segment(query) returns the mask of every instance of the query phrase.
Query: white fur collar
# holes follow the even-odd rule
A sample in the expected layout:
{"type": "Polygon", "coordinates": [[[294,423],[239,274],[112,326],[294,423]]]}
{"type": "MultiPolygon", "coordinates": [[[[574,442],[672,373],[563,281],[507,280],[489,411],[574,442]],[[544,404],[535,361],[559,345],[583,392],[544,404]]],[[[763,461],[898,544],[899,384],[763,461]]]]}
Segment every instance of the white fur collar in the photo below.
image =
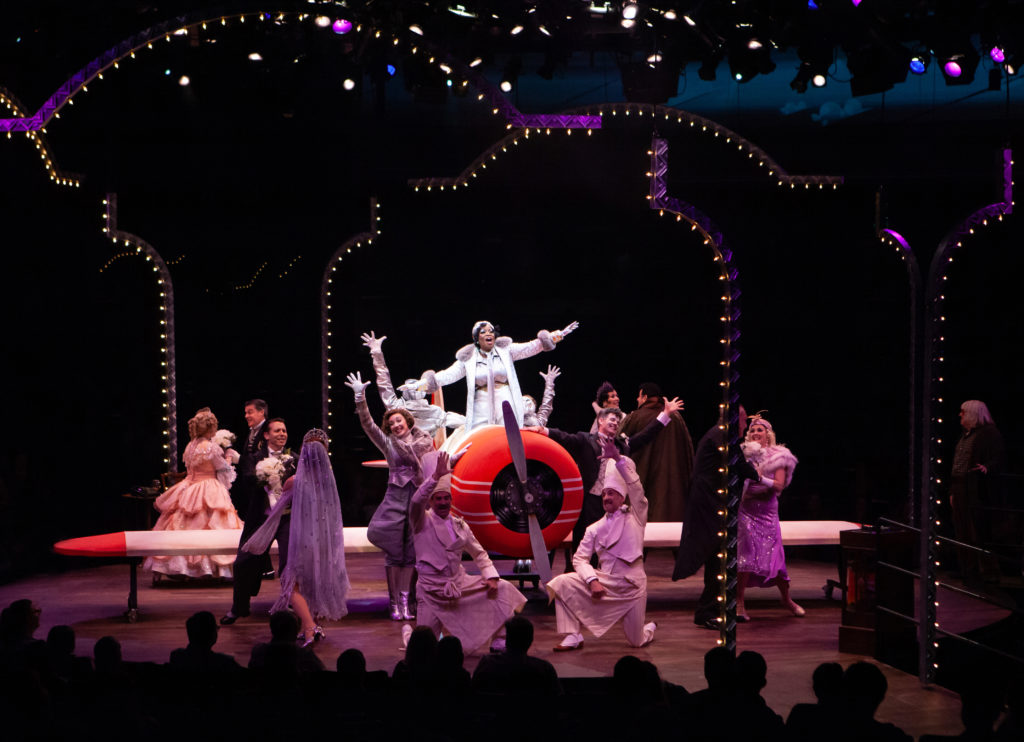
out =
{"type": "MultiPolygon", "coordinates": [[[[455,355],[456,359],[464,363],[469,360],[477,350],[476,344],[468,344],[459,349],[455,355]]],[[[506,348],[512,344],[512,338],[505,336],[500,336],[495,341],[495,347],[502,349],[506,348]]]]}

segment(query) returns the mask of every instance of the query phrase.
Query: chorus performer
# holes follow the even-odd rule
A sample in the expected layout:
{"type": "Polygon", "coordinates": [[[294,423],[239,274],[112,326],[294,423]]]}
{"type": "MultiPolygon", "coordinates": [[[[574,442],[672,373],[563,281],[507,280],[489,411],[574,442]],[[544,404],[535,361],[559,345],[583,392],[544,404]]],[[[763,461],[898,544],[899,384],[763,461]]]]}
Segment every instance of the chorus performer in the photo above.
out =
{"type": "Polygon", "coordinates": [[[410,502],[412,495],[423,481],[422,458],[434,450],[433,437],[416,426],[412,414],[404,408],[389,408],[384,412],[381,428],[372,420],[365,398],[365,389],[372,383],[362,381],[360,373],[348,374],[346,385],[353,390],[356,409],[363,430],[385,457],[389,472],[387,489],[368,526],[367,539],[384,552],[386,573],[389,595],[389,612],[392,620],[407,620],[415,617],[415,605],[410,596],[416,561],[416,556],[409,521],[410,502]]]}
{"type": "Polygon", "coordinates": [[[346,599],[349,589],[344,550],[343,522],[337,486],[328,454],[328,436],[323,430],[311,429],[304,437],[296,474],[286,481],[281,497],[263,524],[242,548],[256,554],[266,551],[275,536],[280,520],[286,512],[290,512],[287,562],[281,574],[281,595],[271,609],[271,613],[288,609],[290,605],[298,617],[301,625],[300,641],[306,646],[323,638],[324,631],[317,621],[321,619],[337,620],[348,614],[346,599]]]}
{"type": "Polygon", "coordinates": [[[789,579],[786,567],[778,508],[780,494],[791,482],[797,459],[786,446],[777,443],[775,432],[770,422],[764,418],[754,415],[750,419],[745,441],[741,445],[745,458],[756,470],[759,479],[749,479],[745,481],[739,510],[737,560],[737,596],[736,615],[739,622],[750,621],[744,602],[746,588],[777,586],[783,603],[795,616],[804,616],[806,611],[791,599],[789,579]]]}
{"type": "MultiPolygon", "coordinates": [[[[436,634],[442,630],[459,638],[467,652],[472,653],[490,640],[492,650],[504,651],[504,624],[527,603],[525,597],[507,581],[501,580],[489,557],[464,520],[451,514],[451,489],[450,460],[447,452],[440,451],[425,464],[430,473],[412,497],[411,520],[416,545],[418,581],[418,605],[417,626],[429,626],[436,634]],[[470,554],[481,574],[469,575],[462,565],[463,552],[470,554]]],[[[467,449],[463,449],[451,458],[456,459],[467,449]]]]}
{"type": "MultiPolygon", "coordinates": [[[[218,428],[217,417],[205,406],[188,423],[190,439],[182,457],[187,471],[186,478],[169,488],[154,501],[154,506],[161,514],[152,530],[193,530],[242,529],[242,523],[231,501],[229,490],[235,474],[232,462],[238,460],[238,455],[232,448],[225,449],[213,440],[218,428]]],[[[157,573],[193,577],[231,577],[234,555],[196,555],[157,556],[147,557],[143,567],[157,573]]]]}

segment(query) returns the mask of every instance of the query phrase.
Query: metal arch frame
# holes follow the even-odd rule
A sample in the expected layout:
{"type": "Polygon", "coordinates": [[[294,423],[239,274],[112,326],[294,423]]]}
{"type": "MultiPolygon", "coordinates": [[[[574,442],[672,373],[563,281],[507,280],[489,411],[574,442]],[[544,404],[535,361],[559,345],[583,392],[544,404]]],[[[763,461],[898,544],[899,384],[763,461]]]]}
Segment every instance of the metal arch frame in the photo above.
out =
{"type": "Polygon", "coordinates": [[[160,287],[163,293],[161,305],[163,316],[161,322],[164,336],[163,343],[162,377],[166,385],[164,406],[166,411],[165,427],[167,458],[165,462],[170,472],[178,459],[177,442],[175,324],[175,310],[173,285],[168,267],[159,252],[146,241],[134,234],[120,230],[118,226],[117,193],[107,193],[104,200],[105,210],[105,225],[102,231],[114,242],[123,241],[125,246],[134,245],[137,253],[145,253],[147,261],[154,262],[154,272],[158,272],[160,287]]]}
{"type": "Polygon", "coordinates": [[[909,243],[900,233],[888,228],[882,228],[879,233],[879,238],[891,243],[895,243],[902,259],[906,265],[909,290],[910,318],[909,335],[909,367],[910,383],[908,407],[909,423],[908,458],[908,513],[910,524],[920,527],[920,513],[917,508],[919,504],[915,484],[917,480],[915,468],[918,458],[917,372],[919,343],[918,332],[918,317],[920,309],[921,274],[917,258],[909,243]]]}
{"type": "Polygon", "coordinates": [[[720,264],[719,280],[723,282],[722,337],[722,368],[720,416],[727,426],[727,445],[721,453],[721,481],[719,493],[726,495],[726,517],[720,547],[724,555],[725,575],[721,582],[719,597],[721,607],[720,618],[721,627],[720,642],[734,653],[736,648],[736,609],[738,514],[743,484],[735,474],[736,459],[734,454],[738,440],[738,375],[736,364],[739,358],[740,318],[738,273],[732,262],[732,251],[725,246],[724,234],[709,218],[693,205],[668,195],[666,179],[668,168],[668,141],[655,135],[651,147],[651,179],[648,200],[651,209],[677,214],[677,221],[685,220],[704,237],[704,243],[713,249],[715,262],[720,264]]]}
{"type": "Polygon", "coordinates": [[[330,327],[332,275],[338,268],[345,255],[351,253],[354,248],[362,247],[363,243],[370,245],[381,232],[379,225],[378,205],[376,197],[370,199],[370,229],[353,236],[337,248],[325,265],[321,283],[320,301],[321,349],[321,426],[331,438],[332,427],[330,423],[332,398],[331,369],[332,359],[331,355],[332,347],[331,341],[332,333],[330,327]]]}
{"type": "Polygon", "coordinates": [[[924,684],[934,683],[936,666],[935,640],[938,633],[936,603],[936,531],[934,523],[936,512],[936,484],[938,444],[932,434],[935,422],[934,411],[939,403],[936,391],[942,380],[934,360],[941,341],[943,297],[942,289],[943,269],[952,259],[950,252],[963,246],[963,240],[992,219],[1000,220],[1013,211],[1012,149],[1006,148],[1003,152],[1003,200],[978,209],[953,228],[940,243],[930,263],[926,286],[925,307],[926,314],[923,367],[922,413],[927,441],[921,448],[921,475],[920,512],[922,520],[919,545],[922,568],[920,595],[918,636],[919,646],[919,679],[924,684]]]}

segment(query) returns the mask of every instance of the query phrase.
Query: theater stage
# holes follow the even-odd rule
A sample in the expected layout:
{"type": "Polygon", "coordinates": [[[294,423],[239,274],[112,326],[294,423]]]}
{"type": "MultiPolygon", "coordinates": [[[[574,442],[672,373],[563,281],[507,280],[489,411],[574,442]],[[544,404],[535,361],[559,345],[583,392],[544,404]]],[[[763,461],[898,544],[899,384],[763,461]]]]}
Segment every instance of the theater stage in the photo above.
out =
{"type": "MultiPolygon", "coordinates": [[[[152,588],[149,573],[140,572],[139,622],[129,623],[122,617],[126,604],[128,567],[123,564],[94,565],[93,561],[69,558],[67,572],[36,576],[0,587],[0,606],[19,598],[31,598],[42,608],[40,638],[55,624],[71,624],[78,636],[77,653],[90,654],[96,638],[111,634],[121,642],[125,660],[165,662],[171,650],[187,643],[183,622],[195,611],[208,609],[220,617],[230,605],[231,593],[228,583],[164,581],[152,588]]],[[[794,598],[807,609],[807,617],[796,619],[780,606],[775,589],[751,591],[746,602],[752,621],[737,628],[738,650],[755,650],[766,656],[769,672],[764,696],[771,707],[785,717],[795,703],[812,701],[811,672],[821,662],[834,661],[847,665],[864,657],[838,651],[839,601],[826,599],[822,586],[837,574],[833,551],[822,548],[791,550],[790,567],[794,598]]],[[[556,654],[551,649],[557,641],[553,611],[528,587],[526,593],[532,598],[525,611],[536,626],[534,653],[552,662],[562,678],[610,675],[616,659],[629,652],[655,663],[663,678],[693,690],[703,688],[702,655],[715,644],[718,634],[692,624],[692,611],[702,586],[699,575],[675,584],[669,578],[673,555],[667,550],[653,550],[648,557],[649,590],[648,618],[658,623],[657,639],[648,648],[630,651],[617,627],[600,639],[586,635],[586,648],[577,652],[556,654]]],[[[341,651],[356,646],[366,655],[368,668],[391,670],[402,655],[399,623],[387,620],[383,562],[381,553],[349,554],[348,565],[352,588],[349,601],[350,614],[341,621],[326,625],[327,637],[315,650],[330,670],[341,651]]],[[[890,686],[877,718],[897,724],[915,738],[924,733],[960,733],[959,697],[941,688],[923,689],[916,677],[881,664],[890,686]]],[[[270,638],[265,614],[276,596],[278,582],[268,580],[253,603],[254,615],[222,630],[216,647],[246,665],[252,645],[270,638]]],[[[959,630],[979,627],[1004,617],[1005,610],[963,611],[959,630]]],[[[465,665],[472,672],[479,657],[468,656],[465,665]]]]}

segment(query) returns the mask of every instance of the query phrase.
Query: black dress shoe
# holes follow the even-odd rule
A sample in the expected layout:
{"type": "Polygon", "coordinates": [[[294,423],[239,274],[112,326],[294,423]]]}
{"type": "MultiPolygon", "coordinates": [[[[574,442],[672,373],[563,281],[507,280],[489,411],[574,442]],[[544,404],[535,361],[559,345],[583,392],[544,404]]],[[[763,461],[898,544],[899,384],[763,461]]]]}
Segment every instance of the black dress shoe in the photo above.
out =
{"type": "Polygon", "coordinates": [[[249,612],[237,614],[229,610],[225,615],[220,618],[219,623],[222,625],[231,625],[236,622],[240,618],[249,616],[249,612]]]}

